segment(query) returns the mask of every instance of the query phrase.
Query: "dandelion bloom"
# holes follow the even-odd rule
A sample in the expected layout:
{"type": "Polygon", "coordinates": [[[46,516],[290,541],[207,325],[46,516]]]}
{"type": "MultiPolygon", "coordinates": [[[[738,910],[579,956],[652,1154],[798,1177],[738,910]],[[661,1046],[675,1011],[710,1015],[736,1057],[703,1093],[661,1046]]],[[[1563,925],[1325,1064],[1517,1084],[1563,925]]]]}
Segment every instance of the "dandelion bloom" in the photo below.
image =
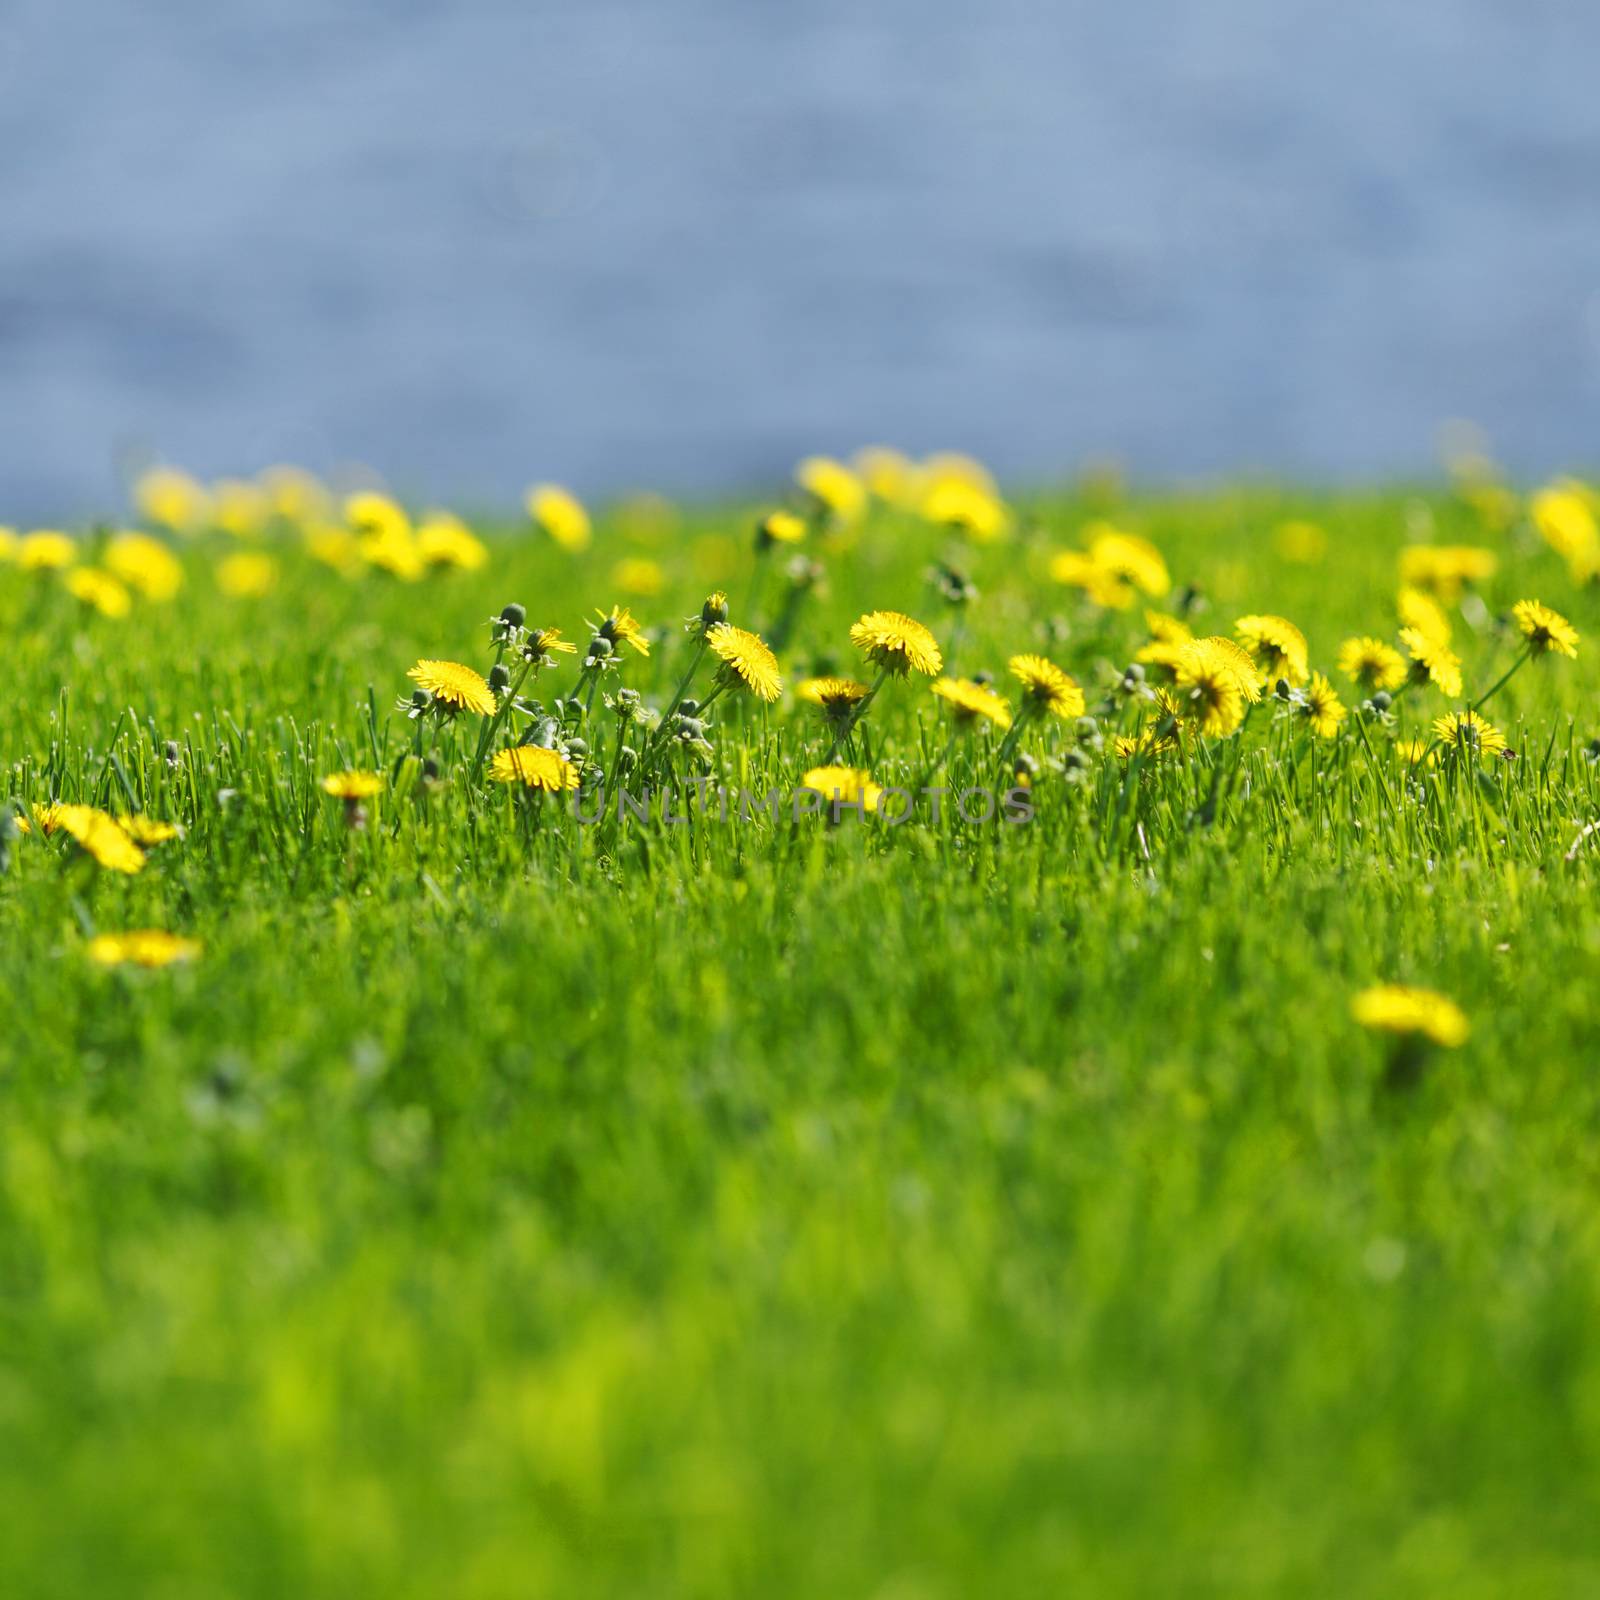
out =
{"type": "Polygon", "coordinates": [[[869,660],[895,674],[904,674],[911,669],[931,677],[940,673],[943,662],[942,654],[932,632],[921,623],[897,611],[875,611],[864,614],[850,629],[851,640],[869,660]]]}
{"type": "Polygon", "coordinates": [[[1425,763],[1430,766],[1437,765],[1437,749],[1428,741],[1419,737],[1399,738],[1395,743],[1395,751],[1408,765],[1415,766],[1425,763]]]}
{"type": "Polygon", "coordinates": [[[759,547],[764,549],[774,544],[795,544],[802,541],[808,528],[804,519],[790,511],[774,510],[759,519],[756,529],[756,540],[759,547]]]}
{"type": "Polygon", "coordinates": [[[183,569],[168,547],[159,540],[143,533],[129,531],[117,534],[107,546],[104,558],[105,567],[117,578],[148,600],[162,602],[171,600],[183,585],[183,569]]]}
{"type": "Polygon", "coordinates": [[[1551,548],[1574,566],[1592,564],[1600,550],[1600,526],[1580,485],[1564,482],[1547,487],[1532,497],[1529,508],[1531,518],[1540,535],[1551,548]]]}
{"type": "Polygon", "coordinates": [[[1282,678],[1294,686],[1305,683],[1309,674],[1307,645],[1304,636],[1296,626],[1283,617],[1270,614],[1252,614],[1237,619],[1234,626],[1241,645],[1269,682],[1282,678]]]}
{"type": "Polygon", "coordinates": [[[357,801],[375,796],[383,789],[385,780],[381,774],[371,771],[355,769],[333,773],[322,778],[320,786],[326,794],[347,802],[357,801]]]}
{"type": "Polygon", "coordinates": [[[468,710],[490,716],[496,709],[495,697],[486,680],[471,667],[447,660],[421,659],[406,674],[450,711],[468,710]]]}
{"type": "Polygon", "coordinates": [[[224,559],[217,567],[217,583],[223,593],[234,598],[262,598],[271,592],[277,582],[278,570],[276,561],[268,555],[252,552],[238,552],[224,559]]]}
{"type": "Polygon", "coordinates": [[[826,512],[843,521],[855,521],[866,508],[867,491],[860,479],[847,467],[830,457],[814,456],[803,459],[795,469],[795,480],[826,512]]]}
{"type": "Polygon", "coordinates": [[[543,666],[554,654],[571,654],[577,651],[577,644],[562,638],[559,628],[529,628],[526,633],[520,646],[522,654],[537,668],[543,666]]]}
{"type": "Polygon", "coordinates": [[[949,705],[958,724],[965,724],[983,718],[1004,729],[1009,729],[1012,723],[1011,711],[1005,699],[989,687],[963,678],[940,677],[931,686],[931,692],[949,705]]]}
{"type": "Polygon", "coordinates": [[[649,557],[626,557],[613,567],[611,577],[613,584],[624,593],[648,598],[659,594],[666,585],[667,575],[659,563],[649,557]]]}
{"type": "Polygon", "coordinates": [[[1273,533],[1273,545],[1277,554],[1284,560],[1304,564],[1313,564],[1322,560],[1327,550],[1327,538],[1324,530],[1314,523],[1302,520],[1290,520],[1278,524],[1273,533]]]}
{"type": "Polygon", "coordinates": [[[1114,737],[1112,747],[1114,756],[1121,761],[1128,761],[1136,757],[1142,760],[1155,759],[1178,749],[1178,740],[1175,733],[1162,733],[1160,723],[1142,728],[1136,735],[1118,735],[1114,737]]]}
{"type": "Polygon", "coordinates": [[[1329,680],[1319,672],[1313,672],[1304,694],[1302,708],[1315,734],[1323,738],[1330,738],[1335,735],[1348,713],[1329,680]]]}
{"type": "Polygon", "coordinates": [[[72,566],[77,556],[77,543],[67,534],[54,530],[38,530],[25,535],[18,541],[15,552],[17,564],[23,571],[62,571],[72,566]]]}
{"type": "Polygon", "coordinates": [[[1250,656],[1235,642],[1219,635],[1193,640],[1181,648],[1175,675],[1175,691],[1185,717],[1197,722],[1202,732],[1217,738],[1231,734],[1242,724],[1247,706],[1259,699],[1259,673],[1250,656]]]}
{"type": "Polygon", "coordinates": [[[347,497],[343,504],[344,519],[351,530],[362,536],[379,540],[399,536],[410,537],[412,531],[410,519],[403,507],[387,495],[374,491],[363,491],[347,497]]]}
{"type": "Polygon", "coordinates": [[[1448,753],[1474,753],[1486,756],[1498,755],[1506,749],[1508,743],[1503,733],[1472,709],[1448,714],[1435,719],[1432,725],[1438,740],[1448,753]]]}
{"type": "Polygon", "coordinates": [[[526,494],[525,504],[531,520],[562,548],[573,553],[586,549],[591,537],[591,523],[587,512],[579,500],[562,486],[547,483],[533,486],[526,494]]]}
{"type": "Polygon", "coordinates": [[[145,929],[114,935],[100,935],[90,940],[86,950],[91,960],[106,966],[130,964],[152,969],[192,960],[199,956],[202,947],[198,942],[157,929],[145,929]]]}
{"type": "Polygon", "coordinates": [[[126,617],[132,609],[132,602],[127,588],[112,575],[97,568],[84,567],[67,571],[63,580],[65,587],[83,604],[102,616],[115,619],[126,617]]]}
{"type": "Polygon", "coordinates": [[[329,513],[332,501],[328,491],[314,475],[300,468],[284,465],[265,468],[256,478],[267,497],[273,514],[285,521],[300,525],[325,518],[329,513]]]}
{"type": "Polygon", "coordinates": [[[1397,598],[1397,608],[1402,628],[1414,629],[1441,644],[1448,645],[1452,637],[1452,628],[1447,616],[1434,598],[1421,590],[1411,587],[1402,587],[1397,598]]]}
{"type": "Polygon", "coordinates": [[[216,528],[240,538],[254,538],[262,532],[272,515],[271,502],[263,489],[255,483],[236,479],[222,479],[213,484],[211,490],[211,521],[216,528]]]}
{"type": "Polygon", "coordinates": [[[852,678],[836,676],[822,676],[801,680],[796,686],[795,693],[798,698],[819,706],[829,719],[842,719],[848,716],[855,706],[865,699],[870,691],[868,686],[852,678]]]}
{"type": "Polygon", "coordinates": [[[1166,595],[1172,587],[1169,571],[1159,550],[1147,540],[1104,523],[1097,523],[1084,530],[1089,539],[1088,552],[1091,559],[1116,582],[1156,598],[1166,595]]]}
{"type": "Polygon", "coordinates": [[[650,652],[649,640],[644,637],[643,628],[626,607],[613,606],[609,613],[597,612],[597,619],[594,625],[596,633],[613,644],[626,643],[642,656],[648,656],[650,652]]]}
{"type": "Polygon", "coordinates": [[[503,750],[496,755],[491,765],[490,774],[497,781],[509,784],[519,784],[527,788],[554,793],[577,788],[580,780],[577,768],[557,751],[539,746],[525,745],[503,750]]]}
{"type": "Polygon", "coordinates": [[[171,823],[139,813],[119,816],[116,820],[125,833],[139,846],[148,847],[165,843],[178,836],[179,829],[171,823]]]}
{"type": "Polygon", "coordinates": [[[724,622],[712,626],[706,633],[706,643],[724,664],[723,673],[732,681],[736,681],[761,699],[770,703],[778,699],[782,690],[782,680],[774,653],[756,634],[724,622]]]}
{"type": "Polygon", "coordinates": [[[1084,713],[1085,702],[1082,690],[1073,678],[1045,657],[1025,653],[1012,656],[1008,663],[1008,670],[1023,686],[1025,701],[1034,708],[1062,719],[1076,718],[1084,713]]]}
{"type": "Polygon", "coordinates": [[[1338,658],[1339,670],[1361,687],[1369,691],[1392,691],[1405,681],[1407,670],[1406,660],[1391,646],[1380,639],[1370,636],[1348,638],[1340,647],[1338,658]]]}
{"type": "Polygon", "coordinates": [[[1525,600],[1515,603],[1513,615],[1517,628],[1536,656],[1554,652],[1570,657],[1576,657],[1579,636],[1572,624],[1563,616],[1536,600],[1525,600]]]}
{"type": "Polygon", "coordinates": [[[47,808],[39,820],[46,833],[65,832],[100,865],[110,870],[132,875],[140,872],[145,864],[145,856],[114,817],[94,807],[74,804],[56,804],[47,808]]]}
{"type": "Polygon", "coordinates": [[[926,520],[962,531],[980,542],[992,542],[1004,536],[1010,524],[1010,516],[1003,502],[995,495],[971,483],[947,476],[931,485],[922,499],[920,510],[926,520]]]}
{"type": "Polygon", "coordinates": [[[1499,564],[1495,552],[1486,548],[1458,545],[1445,546],[1417,545],[1403,550],[1400,559],[1400,574],[1403,585],[1424,591],[1447,603],[1458,600],[1467,585],[1481,582],[1493,576],[1499,564]]]}
{"type": "Polygon", "coordinates": [[[1410,658],[1410,677],[1420,684],[1430,683],[1436,686],[1449,698],[1458,698],[1462,691],[1461,662],[1445,642],[1417,628],[1403,628],[1399,636],[1410,658]]]}
{"type": "Polygon", "coordinates": [[[817,793],[828,800],[850,805],[861,804],[866,812],[876,812],[883,792],[865,770],[836,766],[822,766],[806,771],[799,788],[817,793]]]}
{"type": "Polygon", "coordinates": [[[1459,1047],[1469,1035],[1469,1024],[1463,1012],[1453,1001],[1430,989],[1394,984],[1382,984],[1363,990],[1352,999],[1352,1015],[1360,1025],[1370,1030],[1405,1036],[1421,1036],[1440,1046],[1451,1048],[1459,1047]]]}
{"type": "Polygon", "coordinates": [[[444,511],[434,511],[427,514],[415,529],[415,547],[418,558],[429,567],[476,571],[488,565],[489,551],[458,516],[444,511]]]}
{"type": "Polygon", "coordinates": [[[170,467],[156,467],[142,474],[134,486],[135,503],[146,519],[176,532],[192,531],[207,524],[211,514],[208,496],[201,484],[189,474],[170,467]]]}
{"type": "Polygon", "coordinates": [[[867,446],[856,452],[851,463],[852,468],[871,494],[886,503],[903,507],[914,505],[924,477],[922,469],[900,450],[884,446],[867,446]]]}

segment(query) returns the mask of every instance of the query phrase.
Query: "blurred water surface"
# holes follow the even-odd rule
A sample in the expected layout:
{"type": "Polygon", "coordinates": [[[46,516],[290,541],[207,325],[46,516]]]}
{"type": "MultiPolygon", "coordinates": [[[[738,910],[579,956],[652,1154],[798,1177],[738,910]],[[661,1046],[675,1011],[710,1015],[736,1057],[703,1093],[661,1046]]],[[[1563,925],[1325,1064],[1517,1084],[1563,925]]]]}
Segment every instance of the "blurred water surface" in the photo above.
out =
{"type": "Polygon", "coordinates": [[[1258,469],[1348,477],[1427,468],[1441,418],[1477,418],[1510,464],[1528,473],[1595,460],[1600,389],[1600,7],[1591,0],[1146,0],[1123,4],[1028,0],[279,0],[249,7],[208,0],[0,0],[0,520],[94,512],[116,503],[126,464],[154,450],[210,475],[290,458],[323,469],[362,459],[410,494],[507,503],[531,477],[558,476],[591,493],[643,485],[678,492],[759,485],[785,473],[799,452],[872,442],[973,448],[1011,477],[1045,478],[1107,452],[1145,474],[1258,469]]]}

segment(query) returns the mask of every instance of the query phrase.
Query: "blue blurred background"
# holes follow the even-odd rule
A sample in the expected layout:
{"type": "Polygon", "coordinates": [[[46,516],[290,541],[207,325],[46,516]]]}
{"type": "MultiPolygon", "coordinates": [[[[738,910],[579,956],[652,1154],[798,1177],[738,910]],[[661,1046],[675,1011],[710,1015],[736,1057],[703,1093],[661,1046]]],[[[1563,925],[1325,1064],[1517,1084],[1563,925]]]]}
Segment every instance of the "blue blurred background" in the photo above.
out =
{"type": "Polygon", "coordinates": [[[1151,0],[1117,5],[1049,0],[280,0],[248,6],[209,0],[0,0],[0,521],[94,513],[118,504],[127,468],[157,452],[208,476],[290,459],[323,471],[360,459],[408,494],[508,506],[531,478],[560,478],[586,492],[732,490],[779,479],[802,452],[871,443],[972,449],[1013,480],[1059,477],[1087,457],[1113,455],[1142,476],[1258,469],[1345,478],[1430,470],[1442,419],[1477,419],[1506,463],[1527,474],[1594,461],[1600,380],[1600,6],[1593,0],[1151,0]]]}

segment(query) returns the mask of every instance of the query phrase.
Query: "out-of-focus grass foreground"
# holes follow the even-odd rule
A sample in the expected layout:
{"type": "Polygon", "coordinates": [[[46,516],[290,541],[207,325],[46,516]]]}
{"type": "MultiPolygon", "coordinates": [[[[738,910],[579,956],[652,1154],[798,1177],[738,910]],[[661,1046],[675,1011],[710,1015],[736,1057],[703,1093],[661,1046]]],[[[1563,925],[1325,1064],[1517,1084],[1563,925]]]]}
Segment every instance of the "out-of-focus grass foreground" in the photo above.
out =
{"type": "Polygon", "coordinates": [[[1415,491],[1132,493],[1107,478],[1007,501],[974,462],[807,461],[786,501],[693,509],[644,498],[590,511],[548,486],[512,521],[451,516],[283,472],[221,486],[153,473],[120,523],[0,533],[7,699],[0,734],[0,1588],[6,1596],[967,1596],[1569,1596],[1600,1592],[1600,1153],[1596,1045],[1600,550],[1594,492],[1577,480],[1515,490],[1472,461],[1453,482],[1415,491]]]}

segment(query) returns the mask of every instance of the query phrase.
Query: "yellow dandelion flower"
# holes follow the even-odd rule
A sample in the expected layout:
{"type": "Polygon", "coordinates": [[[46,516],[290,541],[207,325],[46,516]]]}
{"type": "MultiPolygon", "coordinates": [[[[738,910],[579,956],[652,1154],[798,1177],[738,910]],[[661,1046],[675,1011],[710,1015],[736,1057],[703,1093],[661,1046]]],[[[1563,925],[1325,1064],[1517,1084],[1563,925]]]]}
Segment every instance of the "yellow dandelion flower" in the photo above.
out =
{"type": "Polygon", "coordinates": [[[1581,562],[1592,557],[1600,548],[1600,526],[1582,488],[1567,481],[1549,486],[1535,494],[1529,504],[1529,514],[1538,533],[1551,548],[1570,563],[1581,562]]]}
{"type": "Polygon", "coordinates": [[[504,750],[495,755],[489,773],[494,780],[509,784],[518,784],[526,788],[554,793],[577,788],[581,780],[577,768],[557,751],[537,746],[523,745],[504,750]]]}
{"type": "Polygon", "coordinates": [[[820,508],[839,521],[848,523],[857,520],[866,508],[867,492],[860,479],[847,467],[831,457],[814,456],[803,459],[795,469],[795,482],[811,496],[820,508]]]}
{"type": "Polygon", "coordinates": [[[60,571],[71,567],[77,559],[77,544],[68,534],[55,530],[38,530],[27,534],[18,541],[16,549],[16,562],[23,571],[60,571]]]}
{"type": "Polygon", "coordinates": [[[1445,604],[1458,601],[1467,586],[1480,583],[1493,576],[1498,566],[1498,559],[1494,551],[1485,548],[1459,545],[1442,546],[1416,545],[1405,548],[1400,554],[1400,575],[1403,586],[1427,592],[1445,604]]]}
{"type": "Polygon", "coordinates": [[[1309,565],[1322,561],[1326,553],[1328,539],[1323,529],[1314,523],[1303,520],[1289,520],[1278,524],[1273,533],[1273,548],[1282,560],[1309,565]]]}
{"type": "Polygon", "coordinates": [[[642,626],[631,614],[628,608],[613,606],[609,612],[596,612],[595,631],[614,645],[625,642],[640,655],[648,656],[650,652],[649,641],[644,635],[642,626]]]}
{"type": "Polygon", "coordinates": [[[1451,625],[1445,613],[1431,596],[1416,588],[1406,587],[1400,590],[1397,600],[1397,608],[1402,628],[1414,629],[1442,645],[1449,646],[1452,636],[1451,625]]]}
{"type": "Polygon", "coordinates": [[[1085,552],[1077,550],[1055,552],[1046,568],[1050,577],[1056,583],[1082,590],[1091,602],[1105,608],[1125,609],[1133,603],[1134,591],[1085,552]]]}
{"type": "Polygon", "coordinates": [[[211,522],[215,527],[236,537],[251,538],[258,536],[264,529],[271,517],[271,504],[264,490],[256,483],[235,479],[222,479],[213,484],[211,490],[211,522]]]}
{"type": "Polygon", "coordinates": [[[560,630],[555,628],[529,628],[526,633],[520,648],[524,657],[538,667],[542,667],[552,655],[577,653],[577,644],[562,638],[560,630]]]}
{"type": "Polygon", "coordinates": [[[149,521],[175,532],[192,532],[207,525],[211,516],[209,499],[203,486],[191,475],[171,467],[157,467],[143,473],[134,485],[134,500],[142,515],[149,521]]]}
{"type": "Polygon", "coordinates": [[[134,531],[124,531],[115,535],[107,545],[104,557],[105,566],[114,576],[148,600],[162,602],[172,599],[183,586],[184,576],[182,566],[166,545],[156,538],[134,531]]]}
{"type": "Polygon", "coordinates": [[[1172,586],[1169,572],[1161,552],[1148,540],[1104,523],[1094,523],[1084,530],[1090,558],[1101,570],[1110,574],[1114,582],[1154,598],[1168,594],[1172,586]]]}
{"type": "Polygon", "coordinates": [[[1437,764],[1437,749],[1431,741],[1418,737],[1396,739],[1395,744],[1396,753],[1410,766],[1425,764],[1432,766],[1437,764]]]}
{"type": "Polygon", "coordinates": [[[1348,713],[1329,680],[1319,672],[1312,672],[1309,684],[1305,690],[1302,709],[1316,735],[1323,738],[1331,738],[1336,734],[1348,713]]]}
{"type": "Polygon", "coordinates": [[[764,701],[775,702],[782,693],[782,680],[776,658],[765,642],[756,634],[724,622],[712,626],[706,633],[706,644],[724,664],[721,675],[728,682],[744,687],[764,701]]]}
{"type": "Polygon", "coordinates": [[[385,783],[384,775],[368,770],[352,769],[329,774],[321,779],[320,786],[327,795],[348,802],[357,801],[375,796],[383,790],[385,783]]]}
{"type": "Polygon", "coordinates": [[[776,510],[766,514],[759,519],[756,526],[756,543],[758,548],[765,549],[775,544],[797,544],[804,539],[807,529],[807,522],[795,513],[782,510],[776,510]]]}
{"type": "Polygon", "coordinates": [[[867,446],[856,452],[851,463],[854,472],[873,496],[887,504],[910,508],[916,503],[923,478],[922,469],[903,452],[886,446],[867,446]]]}
{"type": "Polygon", "coordinates": [[[104,868],[130,875],[138,873],[145,865],[145,857],[114,817],[94,807],[74,804],[56,804],[47,808],[39,820],[46,833],[65,832],[104,868]]]}
{"type": "Polygon", "coordinates": [[[352,531],[338,523],[320,522],[305,526],[303,535],[304,547],[311,558],[339,573],[348,576],[360,570],[363,564],[359,539],[352,531]]]}
{"type": "Polygon", "coordinates": [[[1401,629],[1400,638],[1410,659],[1409,676],[1419,684],[1434,684],[1449,698],[1458,698],[1462,691],[1461,662],[1446,643],[1418,628],[1410,627],[1401,629]]]}
{"type": "Polygon", "coordinates": [[[227,557],[218,564],[216,574],[218,586],[224,594],[234,598],[262,598],[271,592],[277,583],[278,569],[275,559],[265,554],[254,552],[238,552],[227,557]]]}
{"type": "Polygon", "coordinates": [[[1241,646],[1256,664],[1266,682],[1271,683],[1282,677],[1293,685],[1305,684],[1309,673],[1307,644],[1304,636],[1296,626],[1282,617],[1271,614],[1251,614],[1237,619],[1234,625],[1241,646]]]}
{"type": "Polygon", "coordinates": [[[659,562],[643,557],[628,557],[616,563],[610,576],[616,588],[625,594],[648,598],[658,595],[666,585],[667,575],[659,562]]]}
{"type": "Polygon", "coordinates": [[[559,485],[545,483],[536,485],[528,490],[525,503],[530,519],[558,545],[565,550],[576,553],[586,548],[591,538],[591,523],[587,511],[574,495],[559,485]]]}
{"type": "Polygon", "coordinates": [[[1507,741],[1503,733],[1472,710],[1448,713],[1432,722],[1435,734],[1445,754],[1495,756],[1506,750],[1507,741]]]}
{"type": "Polygon", "coordinates": [[[1010,729],[1013,720],[1009,705],[1003,697],[989,687],[964,678],[940,677],[931,686],[931,693],[949,705],[958,724],[969,724],[980,718],[988,720],[1003,729],[1010,729]]]}
{"type": "Polygon", "coordinates": [[[1081,689],[1074,679],[1045,657],[1036,654],[1024,653],[1011,656],[1007,670],[1023,685],[1024,701],[1029,707],[1062,719],[1070,719],[1083,715],[1085,708],[1085,700],[1081,689]]]}
{"type": "Polygon", "coordinates": [[[466,571],[480,571],[489,561],[489,550],[457,515],[447,511],[435,510],[427,513],[415,529],[415,547],[418,558],[427,566],[436,569],[450,568],[466,571]]]}
{"type": "Polygon", "coordinates": [[[302,526],[325,519],[330,513],[333,501],[326,487],[311,473],[293,466],[277,465],[265,469],[257,475],[257,481],[266,496],[272,514],[287,522],[302,526]]]}
{"type": "Polygon", "coordinates": [[[64,575],[63,582],[68,591],[85,606],[102,616],[115,619],[126,617],[132,609],[132,602],[127,588],[109,573],[97,568],[83,567],[70,570],[64,575]]]}
{"type": "Polygon", "coordinates": [[[1340,646],[1338,657],[1339,670],[1361,687],[1369,692],[1394,690],[1405,681],[1407,670],[1405,658],[1389,644],[1371,636],[1361,636],[1348,639],[1340,646]]]}
{"type": "Polygon", "coordinates": [[[343,514],[346,525],[360,537],[382,539],[403,535],[409,537],[412,532],[411,521],[405,509],[390,496],[376,491],[363,491],[348,496],[343,503],[343,514]]]}
{"type": "Polygon", "coordinates": [[[174,824],[139,813],[119,816],[116,820],[125,833],[139,846],[147,849],[167,842],[179,836],[179,830],[174,824]]]}
{"type": "Polygon", "coordinates": [[[1152,642],[1171,643],[1185,643],[1193,637],[1192,630],[1187,622],[1177,616],[1147,608],[1144,614],[1152,642]]]}
{"type": "Polygon", "coordinates": [[[819,706],[830,720],[841,720],[848,717],[854,707],[867,697],[870,687],[851,678],[836,676],[822,676],[800,680],[795,689],[797,698],[819,706]]]}
{"type": "Polygon", "coordinates": [[[1539,656],[1553,652],[1569,657],[1576,657],[1579,636],[1572,624],[1563,616],[1536,600],[1524,600],[1516,603],[1512,611],[1518,630],[1529,644],[1534,655],[1539,656]]]}
{"type": "Polygon", "coordinates": [[[1363,990],[1352,999],[1352,1015],[1360,1025],[1370,1030],[1404,1036],[1419,1036],[1445,1048],[1456,1048],[1466,1041],[1470,1031],[1467,1018],[1455,1003],[1437,992],[1424,988],[1393,984],[1381,984],[1363,990]]]}
{"type": "Polygon", "coordinates": [[[113,966],[127,964],[153,969],[193,960],[200,955],[202,948],[199,942],[157,929],[143,929],[116,935],[104,934],[91,939],[86,947],[89,958],[102,965],[113,966]]]}
{"type": "Polygon", "coordinates": [[[1010,514],[1000,498],[982,488],[960,478],[944,476],[930,484],[921,500],[920,511],[925,520],[958,530],[981,543],[994,542],[1005,535],[1010,525],[1010,514]]]}
{"type": "Polygon", "coordinates": [[[883,791],[863,769],[827,765],[807,770],[801,781],[800,788],[820,795],[826,800],[852,806],[860,803],[866,813],[877,812],[883,791]]]}
{"type": "Polygon", "coordinates": [[[1176,733],[1164,733],[1160,731],[1160,724],[1154,724],[1143,728],[1135,735],[1118,735],[1114,737],[1112,746],[1114,757],[1125,762],[1137,757],[1142,760],[1157,759],[1178,749],[1179,743],[1176,733]]]}
{"type": "Polygon", "coordinates": [[[850,629],[851,640],[870,661],[900,676],[911,670],[933,677],[942,669],[943,658],[935,637],[925,625],[900,612],[884,610],[865,613],[850,629]]]}
{"type": "Polygon", "coordinates": [[[1250,656],[1235,641],[1219,636],[1208,636],[1182,645],[1176,671],[1174,691],[1183,716],[1196,722],[1204,734],[1222,738],[1236,731],[1243,722],[1247,706],[1259,699],[1259,672],[1250,656]]]}
{"type": "Polygon", "coordinates": [[[482,715],[492,715],[496,708],[495,697],[486,680],[472,668],[453,661],[421,658],[406,674],[422,688],[430,693],[436,702],[451,711],[469,710],[482,715]]]}

